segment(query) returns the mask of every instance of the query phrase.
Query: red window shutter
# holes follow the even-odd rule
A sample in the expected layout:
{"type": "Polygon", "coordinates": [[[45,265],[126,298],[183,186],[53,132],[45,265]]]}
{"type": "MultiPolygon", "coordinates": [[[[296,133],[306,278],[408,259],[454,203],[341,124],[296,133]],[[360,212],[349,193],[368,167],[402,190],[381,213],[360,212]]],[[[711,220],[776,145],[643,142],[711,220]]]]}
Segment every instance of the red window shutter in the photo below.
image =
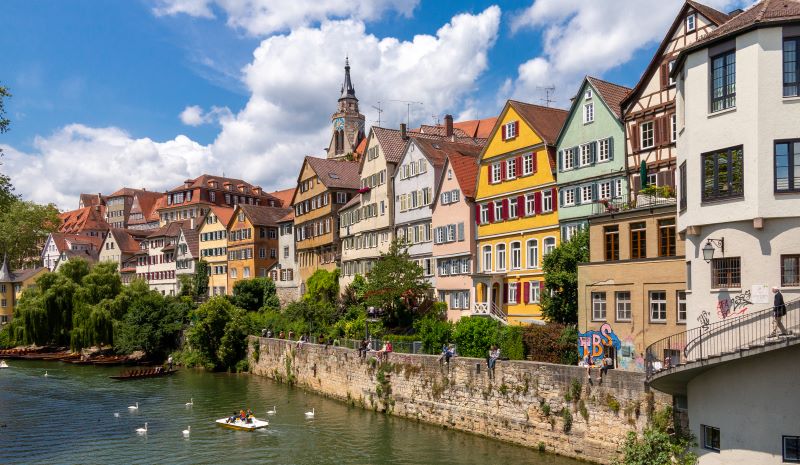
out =
{"type": "Polygon", "coordinates": [[[480,216],[481,210],[481,206],[480,204],[476,204],[475,207],[475,220],[476,224],[479,224],[481,215],[480,216]]]}
{"type": "Polygon", "coordinates": [[[501,162],[501,180],[505,180],[506,178],[506,162],[505,160],[501,162]]]}
{"type": "Polygon", "coordinates": [[[540,303],[543,295],[544,295],[545,291],[545,281],[543,280],[541,281],[539,281],[540,297],[540,303]]]}
{"type": "Polygon", "coordinates": [[[518,156],[516,160],[516,177],[521,177],[523,172],[523,167],[522,156],[518,156]]]}
{"type": "Polygon", "coordinates": [[[557,188],[553,187],[551,196],[552,202],[552,211],[555,212],[558,210],[558,195],[557,188]]]}
{"type": "Polygon", "coordinates": [[[636,122],[630,125],[630,131],[628,135],[631,145],[631,149],[634,153],[640,150],[639,139],[639,126],[636,122]]]}
{"type": "Polygon", "coordinates": [[[489,184],[492,184],[492,168],[491,164],[486,166],[487,170],[487,180],[489,184]]]}
{"type": "Polygon", "coordinates": [[[538,170],[538,159],[537,154],[536,152],[532,152],[532,157],[533,173],[536,173],[538,170]]]}
{"type": "Polygon", "coordinates": [[[542,205],[541,192],[536,192],[534,195],[534,205],[535,213],[539,215],[542,211],[542,205]]]}
{"type": "Polygon", "coordinates": [[[509,299],[509,285],[506,283],[504,283],[503,288],[504,289],[503,294],[503,303],[508,303],[509,299]]]}
{"type": "Polygon", "coordinates": [[[494,215],[494,203],[492,202],[488,202],[488,222],[492,224],[495,220],[494,215]]]}
{"type": "Polygon", "coordinates": [[[506,130],[506,126],[504,125],[501,126],[502,135],[502,139],[504,142],[507,138],[506,130]]]}
{"type": "Polygon", "coordinates": [[[530,287],[528,282],[521,282],[523,283],[519,283],[523,286],[523,292],[524,296],[523,301],[525,303],[529,303],[530,301],[530,294],[529,290],[530,287]]]}
{"type": "Polygon", "coordinates": [[[514,131],[516,136],[519,136],[519,121],[515,121],[514,124],[514,131]]]}
{"type": "Polygon", "coordinates": [[[509,217],[509,199],[503,199],[502,202],[502,219],[506,221],[509,217]]]}
{"type": "Polygon", "coordinates": [[[661,129],[662,129],[661,120],[660,116],[653,121],[654,137],[654,146],[659,147],[663,142],[663,135],[661,129]]]}
{"type": "Polygon", "coordinates": [[[663,88],[667,87],[668,83],[668,65],[665,63],[660,65],[660,84],[661,88],[663,88]]]}
{"type": "Polygon", "coordinates": [[[525,216],[525,198],[523,195],[519,195],[517,199],[517,211],[518,217],[522,217],[525,216]]]}

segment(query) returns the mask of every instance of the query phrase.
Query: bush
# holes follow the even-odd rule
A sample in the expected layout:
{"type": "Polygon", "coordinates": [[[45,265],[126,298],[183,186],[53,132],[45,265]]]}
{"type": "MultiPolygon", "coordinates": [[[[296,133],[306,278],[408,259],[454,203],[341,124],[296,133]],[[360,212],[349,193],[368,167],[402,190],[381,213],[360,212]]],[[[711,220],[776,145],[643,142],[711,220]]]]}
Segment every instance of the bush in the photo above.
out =
{"type": "Polygon", "coordinates": [[[501,356],[513,360],[525,360],[525,347],[523,341],[523,327],[519,326],[506,326],[501,329],[498,346],[501,348],[501,356]]]}
{"type": "Polygon", "coordinates": [[[572,415],[568,408],[562,408],[563,431],[566,433],[570,433],[572,427],[573,419],[572,415]]]}
{"type": "Polygon", "coordinates": [[[457,345],[459,355],[467,357],[476,357],[483,358],[487,357],[490,347],[498,342],[499,323],[491,319],[479,317],[468,317],[462,319],[455,325],[452,336],[454,341],[457,345]]]}
{"type": "Polygon", "coordinates": [[[577,332],[574,326],[567,326],[555,323],[549,323],[545,325],[532,325],[524,328],[522,337],[528,358],[536,361],[560,364],[577,364],[577,332]]]}
{"type": "Polygon", "coordinates": [[[453,334],[453,324],[447,321],[443,321],[441,317],[431,312],[425,317],[414,322],[414,328],[416,331],[415,339],[421,341],[425,352],[429,354],[435,354],[440,352],[443,345],[450,342],[453,334]]]}
{"type": "Polygon", "coordinates": [[[667,407],[665,410],[654,415],[654,420],[644,431],[640,438],[633,430],[629,432],[623,448],[623,457],[613,463],[617,465],[695,465],[698,457],[691,449],[696,445],[693,438],[689,436],[671,435],[668,431],[672,423],[671,408],[667,407]]]}

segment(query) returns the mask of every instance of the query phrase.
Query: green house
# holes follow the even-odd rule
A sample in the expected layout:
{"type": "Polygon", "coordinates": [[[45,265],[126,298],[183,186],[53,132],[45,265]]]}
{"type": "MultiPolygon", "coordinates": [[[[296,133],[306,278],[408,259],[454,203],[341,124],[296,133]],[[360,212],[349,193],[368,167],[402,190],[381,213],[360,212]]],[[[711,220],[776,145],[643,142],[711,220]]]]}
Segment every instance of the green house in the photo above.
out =
{"type": "Polygon", "coordinates": [[[556,142],[558,162],[557,184],[559,193],[559,219],[562,240],[569,240],[574,233],[588,225],[587,220],[590,215],[611,211],[624,203],[628,196],[628,185],[626,167],[624,126],[621,120],[621,110],[620,103],[631,89],[588,76],[583,81],[572,103],[569,114],[556,142]]]}

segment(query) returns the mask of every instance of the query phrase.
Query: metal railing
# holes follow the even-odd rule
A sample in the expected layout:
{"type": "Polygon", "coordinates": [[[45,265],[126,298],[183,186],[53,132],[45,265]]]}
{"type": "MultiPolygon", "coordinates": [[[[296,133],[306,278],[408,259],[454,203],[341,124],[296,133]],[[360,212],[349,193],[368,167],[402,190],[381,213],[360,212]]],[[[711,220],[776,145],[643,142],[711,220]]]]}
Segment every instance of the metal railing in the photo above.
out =
{"type": "Polygon", "coordinates": [[[507,316],[504,311],[493,302],[476,302],[473,307],[472,316],[489,316],[501,322],[502,323],[507,324],[507,316]]]}
{"type": "MultiPolygon", "coordinates": [[[[797,338],[800,330],[800,298],[786,304],[786,314],[780,319],[788,333],[781,336],[781,330],[776,328],[773,307],[733,318],[729,318],[712,324],[706,324],[659,340],[647,347],[645,356],[646,374],[648,381],[654,376],[684,365],[751,349],[784,342],[789,338],[797,338]]],[[[708,320],[701,315],[701,323],[708,320]]]]}
{"type": "Polygon", "coordinates": [[[656,207],[666,205],[676,205],[676,197],[666,197],[659,194],[644,194],[640,192],[635,196],[630,197],[625,195],[619,197],[596,200],[593,202],[592,215],[598,215],[616,213],[641,208],[656,207]]]}

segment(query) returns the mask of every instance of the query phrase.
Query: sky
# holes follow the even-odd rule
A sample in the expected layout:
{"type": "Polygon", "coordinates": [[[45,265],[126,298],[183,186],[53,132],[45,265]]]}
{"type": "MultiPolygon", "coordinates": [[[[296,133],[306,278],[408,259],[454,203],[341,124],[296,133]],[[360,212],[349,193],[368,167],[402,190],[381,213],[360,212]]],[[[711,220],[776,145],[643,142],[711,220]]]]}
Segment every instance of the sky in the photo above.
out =
{"type": "MultiPolygon", "coordinates": [[[[0,61],[0,83],[14,95],[5,103],[12,130],[0,136],[0,171],[11,176],[16,192],[27,200],[55,204],[62,210],[76,209],[80,192],[108,194],[124,186],[162,191],[205,173],[244,179],[269,191],[294,187],[303,156],[323,156],[331,136],[331,122],[343,77],[344,58],[349,55],[353,83],[368,125],[377,125],[379,101],[382,127],[397,127],[406,120],[411,100],[411,126],[438,121],[447,113],[460,120],[497,116],[507,98],[544,105],[546,87],[555,87],[550,105],[568,109],[570,98],[586,74],[631,87],[635,85],[683,2],[678,0],[523,0],[511,1],[455,0],[136,0],[105,2],[90,0],[4,0],[0,43],[5,45],[0,61]]],[[[704,2],[725,12],[753,3],[747,0],[708,0],[704,2]]]]}

